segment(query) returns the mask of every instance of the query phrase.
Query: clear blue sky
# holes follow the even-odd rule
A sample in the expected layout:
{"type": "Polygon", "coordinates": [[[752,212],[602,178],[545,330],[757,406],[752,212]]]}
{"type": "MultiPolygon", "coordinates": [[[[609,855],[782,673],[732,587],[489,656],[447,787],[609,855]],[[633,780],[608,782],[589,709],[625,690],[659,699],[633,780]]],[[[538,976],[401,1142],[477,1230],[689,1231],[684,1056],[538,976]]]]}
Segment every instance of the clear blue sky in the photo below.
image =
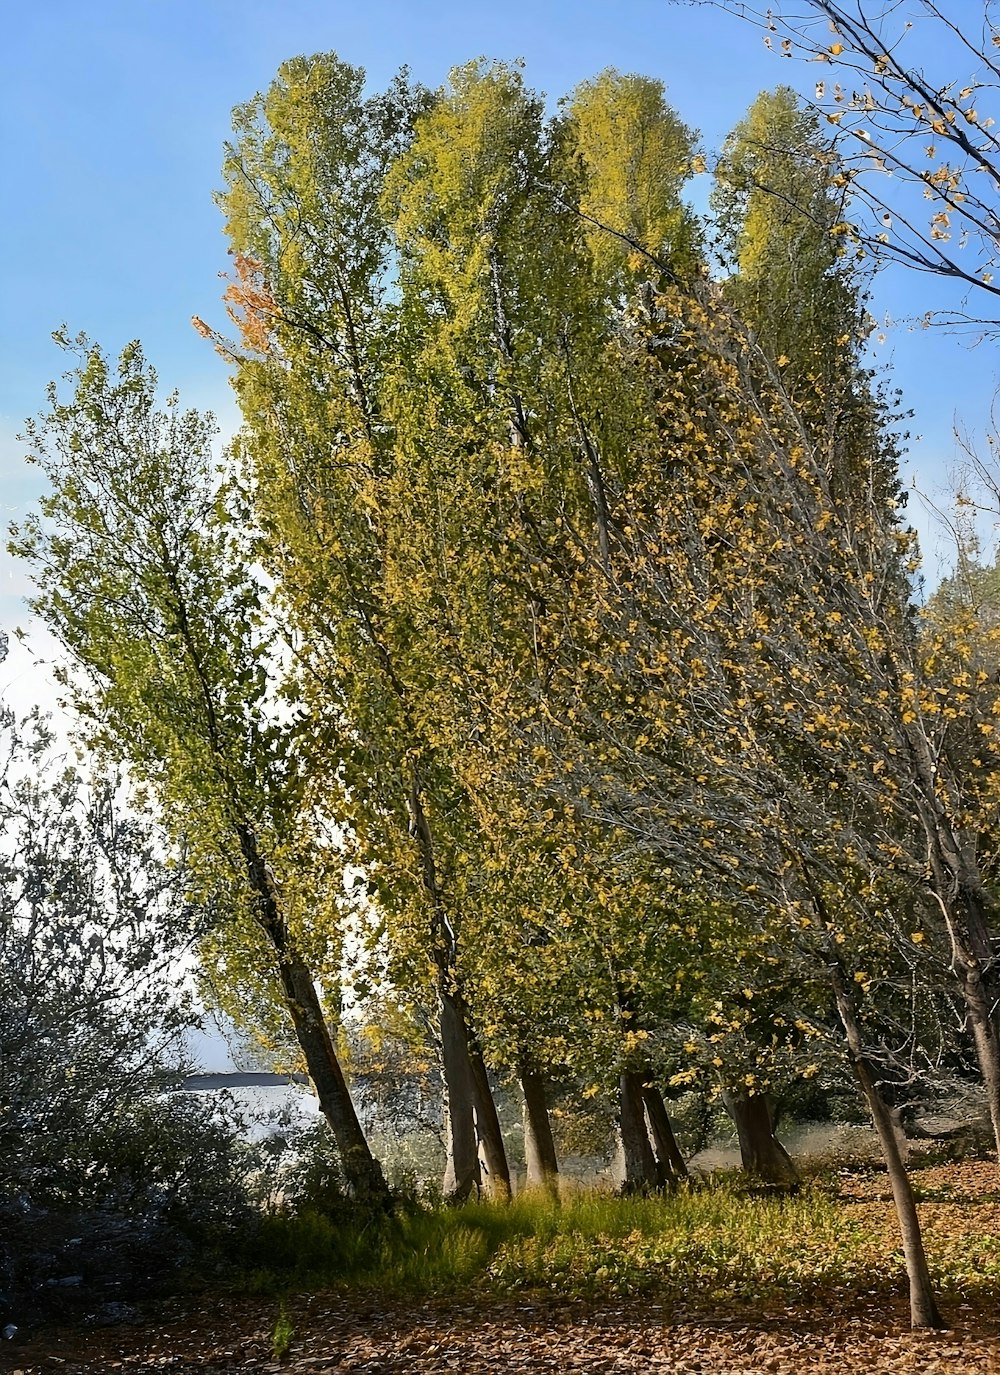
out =
{"type": "MultiPolygon", "coordinates": [[[[0,157],[6,209],[0,228],[0,515],[6,524],[34,496],[36,479],[25,468],[15,436],[25,417],[43,406],[45,384],[64,367],[49,333],[64,321],[114,351],[139,336],[167,388],[177,387],[188,404],[216,409],[227,427],[235,423],[223,364],[188,324],[193,313],[219,319],[220,272],[227,265],[219,218],[212,201],[232,107],[268,84],[280,62],[298,53],[335,49],[343,59],[364,66],[377,88],[404,62],[425,84],[440,85],[452,65],[479,56],[526,59],[528,81],[554,100],[607,65],[660,77],[683,120],[702,131],[704,147],[711,153],[760,89],[785,81],[811,90],[816,71],[767,54],[754,32],[715,10],[671,5],[664,0],[589,1],[515,0],[502,4],[376,0],[231,0],[16,0],[5,9],[0,47],[0,157]]],[[[995,351],[986,345],[970,354],[952,339],[895,329],[881,355],[893,364],[922,439],[905,466],[932,489],[941,483],[954,454],[953,419],[982,433],[995,389],[995,351]]],[[[898,316],[933,305],[926,281],[900,277],[879,287],[874,306],[898,316]]],[[[6,554],[0,556],[0,626],[22,620],[23,578],[6,554]]]]}

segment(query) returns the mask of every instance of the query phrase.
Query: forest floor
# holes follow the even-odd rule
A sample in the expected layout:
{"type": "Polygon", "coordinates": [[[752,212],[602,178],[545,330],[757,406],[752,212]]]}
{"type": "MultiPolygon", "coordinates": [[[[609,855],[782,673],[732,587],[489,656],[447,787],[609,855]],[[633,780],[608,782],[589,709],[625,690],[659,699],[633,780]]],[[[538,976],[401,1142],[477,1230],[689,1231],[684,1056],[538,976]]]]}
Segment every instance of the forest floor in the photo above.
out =
{"type": "MultiPolygon", "coordinates": [[[[711,1375],[843,1375],[909,1372],[936,1375],[1000,1375],[1000,1177],[993,1163],[969,1162],[920,1170],[914,1174],[932,1267],[943,1277],[941,1306],[950,1329],[939,1333],[909,1333],[904,1278],[898,1266],[885,1266],[871,1278],[787,1303],[773,1290],[765,1297],[721,1300],[697,1289],[623,1297],[597,1293],[576,1297],[553,1293],[497,1294],[483,1281],[449,1297],[409,1299],[379,1295],[376,1287],[320,1293],[291,1292],[285,1300],[217,1294],[176,1296],[142,1305],[129,1324],[98,1328],[79,1325],[35,1329],[0,1347],[0,1370],[31,1375],[91,1371],[98,1375],[199,1371],[211,1375],[245,1372],[420,1372],[426,1375],[457,1371],[472,1375],[556,1371],[609,1375],[637,1371],[711,1375]],[[275,1360],[273,1334],[283,1307],[292,1331],[285,1363],[275,1360]]],[[[886,1258],[898,1247],[885,1175],[844,1174],[839,1195],[846,1226],[861,1226],[886,1258]]]]}

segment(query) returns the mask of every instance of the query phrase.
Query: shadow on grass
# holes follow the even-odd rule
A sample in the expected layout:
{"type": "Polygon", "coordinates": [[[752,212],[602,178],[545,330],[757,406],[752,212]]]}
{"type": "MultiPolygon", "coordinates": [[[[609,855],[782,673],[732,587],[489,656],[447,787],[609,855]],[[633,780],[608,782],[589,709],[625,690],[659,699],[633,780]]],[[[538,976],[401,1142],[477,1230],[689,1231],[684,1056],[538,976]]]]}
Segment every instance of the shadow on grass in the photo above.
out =
{"type": "Polygon", "coordinates": [[[505,1208],[479,1203],[456,1208],[411,1206],[390,1218],[370,1218],[358,1227],[314,1213],[266,1217],[255,1240],[240,1287],[255,1293],[279,1293],[290,1288],[377,1286],[384,1293],[434,1295],[486,1287],[494,1294],[540,1292],[585,1297],[650,1293],[708,1296],[714,1303],[782,1297],[786,1302],[873,1285],[886,1265],[875,1237],[849,1219],[828,1190],[814,1186],[791,1198],[755,1197],[728,1184],[716,1183],[663,1197],[621,1199],[605,1194],[579,1195],[560,1207],[539,1199],[521,1199],[505,1208]]]}

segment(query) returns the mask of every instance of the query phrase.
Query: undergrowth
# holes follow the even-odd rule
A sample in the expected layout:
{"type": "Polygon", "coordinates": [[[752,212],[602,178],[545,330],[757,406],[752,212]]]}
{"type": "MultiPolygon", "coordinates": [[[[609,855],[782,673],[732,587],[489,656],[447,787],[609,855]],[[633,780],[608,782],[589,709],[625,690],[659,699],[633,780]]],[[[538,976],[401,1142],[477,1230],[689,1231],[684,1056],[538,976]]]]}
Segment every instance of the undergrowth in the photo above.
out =
{"type": "Polygon", "coordinates": [[[265,1217],[255,1243],[247,1286],[258,1292],[280,1292],[292,1286],[377,1286],[383,1292],[438,1294],[487,1285],[491,1292],[555,1291],[568,1295],[617,1294],[695,1289],[704,1296],[734,1300],[771,1296],[806,1297],[814,1291],[855,1285],[877,1260],[877,1250],[866,1231],[847,1220],[835,1199],[818,1187],[787,1198],[754,1198],[732,1187],[717,1184],[662,1197],[625,1199],[600,1193],[579,1195],[559,1206],[538,1198],[523,1198],[506,1207],[474,1202],[458,1208],[409,1206],[392,1217],[371,1217],[355,1225],[314,1212],[265,1217]]]}
{"type": "MultiPolygon", "coordinates": [[[[682,1189],[669,1196],[624,1198],[598,1192],[575,1194],[559,1206],[538,1196],[521,1197],[508,1207],[475,1202],[458,1207],[420,1204],[411,1193],[390,1217],[380,1211],[361,1216],[343,1204],[330,1210],[269,1213],[245,1249],[240,1289],[279,1296],[304,1289],[367,1288],[394,1295],[550,1293],[568,1297],[625,1296],[652,1293],[690,1305],[834,1304],[878,1291],[905,1294],[905,1273],[891,1206],[878,1172],[851,1197],[840,1196],[837,1172],[826,1172],[793,1196],[763,1197],[748,1191],[740,1175],[682,1189]]],[[[922,1204],[925,1236],[934,1283],[943,1297],[979,1305],[1000,1300],[1000,1240],[989,1177],[946,1185],[938,1171],[917,1169],[913,1179],[922,1204]]]]}

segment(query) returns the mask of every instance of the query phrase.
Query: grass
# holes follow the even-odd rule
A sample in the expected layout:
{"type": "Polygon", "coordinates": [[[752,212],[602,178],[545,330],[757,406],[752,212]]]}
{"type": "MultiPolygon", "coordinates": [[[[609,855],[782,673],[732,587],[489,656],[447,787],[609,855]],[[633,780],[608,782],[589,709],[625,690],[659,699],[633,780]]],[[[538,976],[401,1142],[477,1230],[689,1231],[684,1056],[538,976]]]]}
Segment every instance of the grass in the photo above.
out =
{"type": "Polygon", "coordinates": [[[284,1305],[282,1303],[271,1337],[272,1353],[276,1361],[283,1363],[289,1359],[293,1340],[295,1333],[295,1329],[284,1305]]]}
{"type": "Polygon", "coordinates": [[[731,1302],[780,1295],[789,1300],[857,1285],[879,1256],[870,1233],[851,1222],[830,1192],[813,1187],[791,1198],[756,1198],[724,1184],[682,1191],[669,1197],[624,1199],[604,1194],[578,1195],[560,1208],[540,1199],[524,1198],[505,1208],[479,1203],[456,1208],[417,1208],[355,1226],[314,1214],[267,1217],[257,1241],[259,1264],[248,1277],[248,1287],[257,1292],[284,1292],[290,1288],[376,1285],[381,1292],[409,1294],[453,1293],[488,1286],[492,1293],[555,1292],[571,1296],[679,1291],[731,1302]]]}
{"type": "MultiPolygon", "coordinates": [[[[456,1208],[410,1206],[361,1220],[344,1209],[334,1218],[318,1213],[268,1215],[245,1252],[249,1266],[237,1283],[243,1292],[276,1295],[334,1289],[373,1290],[385,1296],[549,1294],[572,1299],[652,1294],[690,1309],[738,1310],[769,1305],[830,1308],[906,1292],[905,1271],[885,1172],[869,1168],[823,1174],[793,1196],[762,1197],[749,1192],[738,1174],[665,1197],[621,1198],[605,1193],[575,1194],[559,1207],[537,1196],[520,1198],[507,1208],[479,1202],[456,1208]]],[[[1000,1302],[1000,1211],[996,1204],[996,1165],[919,1167],[913,1172],[933,1279],[941,1298],[983,1308],[1000,1302]]]]}
{"type": "Polygon", "coordinates": [[[490,1278],[505,1288],[530,1288],[579,1294],[660,1292],[695,1293],[713,1300],[735,1301],[775,1297],[806,1298],[819,1288],[836,1288],[856,1282],[859,1257],[869,1250],[861,1230],[845,1222],[831,1196],[815,1189],[789,1199],[749,1197],[723,1187],[623,1205],[619,1200],[593,1200],[581,1205],[560,1229],[534,1232],[500,1248],[489,1266],[490,1278]]]}

